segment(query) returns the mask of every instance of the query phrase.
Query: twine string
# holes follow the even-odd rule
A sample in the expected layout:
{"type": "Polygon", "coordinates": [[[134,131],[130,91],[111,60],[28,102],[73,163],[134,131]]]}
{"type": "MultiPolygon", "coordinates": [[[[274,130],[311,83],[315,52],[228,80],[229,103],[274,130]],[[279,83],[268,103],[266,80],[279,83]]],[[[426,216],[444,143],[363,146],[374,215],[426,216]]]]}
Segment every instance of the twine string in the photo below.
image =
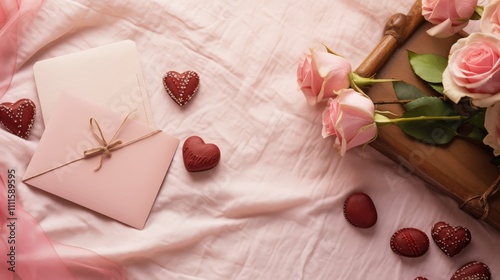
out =
{"type": "Polygon", "coordinates": [[[490,207],[489,203],[489,199],[495,195],[498,191],[500,188],[500,176],[498,176],[496,180],[493,183],[482,195],[478,195],[471,197],[466,200],[459,206],[461,209],[467,205],[469,203],[474,200],[478,200],[480,206],[483,210],[482,217],[481,215],[481,220],[485,220],[488,216],[490,207]]]}
{"type": "Polygon", "coordinates": [[[124,125],[128,118],[133,111],[124,118],[119,127],[115,132],[112,138],[109,142],[106,140],[98,122],[94,118],[90,118],[90,123],[91,129],[94,135],[100,143],[100,146],[99,146],[85,150],[82,157],[75,159],[59,165],[37,174],[23,180],[24,181],[43,175],[55,170],[79,161],[85,159],[93,157],[98,155],[102,155],[98,165],[93,171],[98,171],[102,167],[104,158],[106,157],[110,158],[112,154],[111,152],[133,144],[137,142],[141,141],[154,135],[162,131],[158,129],[151,132],[129,141],[124,143],[120,140],[114,140],[124,125]]]}
{"type": "MultiPolygon", "coordinates": [[[[98,167],[93,171],[98,171],[102,166],[103,161],[105,157],[111,158],[111,152],[114,148],[119,147],[122,143],[121,139],[114,141],[114,139],[122,127],[122,125],[118,128],[110,142],[110,143],[107,142],[103,134],[99,124],[94,118],[90,118],[90,124],[91,128],[94,135],[98,140],[101,144],[101,146],[89,149],[84,151],[84,157],[92,157],[100,154],[101,156],[98,167]]],[[[122,124],[127,120],[128,114],[122,123],[122,124]]]]}

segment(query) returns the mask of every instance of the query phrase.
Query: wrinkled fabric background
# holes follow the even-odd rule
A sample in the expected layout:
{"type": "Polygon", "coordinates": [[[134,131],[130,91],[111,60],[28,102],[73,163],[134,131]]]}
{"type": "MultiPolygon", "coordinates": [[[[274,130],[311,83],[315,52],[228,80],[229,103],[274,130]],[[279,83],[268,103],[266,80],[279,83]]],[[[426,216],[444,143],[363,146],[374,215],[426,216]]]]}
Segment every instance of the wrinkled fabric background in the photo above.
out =
{"type": "MultiPolygon", "coordinates": [[[[500,232],[473,219],[459,209],[454,201],[433,191],[409,171],[369,147],[350,151],[342,158],[332,148],[332,139],[321,139],[321,113],[323,106],[309,107],[298,89],[295,71],[300,58],[309,48],[324,43],[347,58],[355,69],[380,39],[386,21],[393,13],[406,13],[413,4],[413,0],[391,1],[378,0],[294,1],[272,0],[149,1],[129,0],[94,1],[88,0],[46,0],[31,24],[22,26],[18,41],[17,66],[10,87],[0,101],[12,102],[21,98],[30,98],[39,106],[32,66],[37,61],[126,39],[136,41],[156,124],[159,128],[183,140],[192,135],[198,135],[221,148],[222,160],[216,168],[202,173],[186,173],[179,147],[144,230],[139,231],[73,204],[20,183],[17,188],[21,204],[39,223],[52,240],[65,244],[87,248],[123,266],[131,279],[410,279],[420,275],[433,279],[448,279],[461,265],[474,260],[485,262],[492,269],[493,277],[500,277],[498,258],[500,232]],[[472,242],[468,248],[452,259],[445,256],[432,241],[428,253],[419,259],[405,259],[394,254],[389,247],[390,236],[401,227],[417,227],[430,234],[431,225],[440,220],[468,227],[472,233],[472,242]],[[163,88],[161,77],[169,70],[196,70],[201,78],[201,87],[194,99],[183,109],[173,102],[163,88]],[[363,191],[370,195],[377,206],[379,219],[375,227],[364,231],[350,226],[342,215],[343,201],[353,191],[363,191]]],[[[40,111],[28,142],[0,129],[0,171],[4,177],[8,169],[14,169],[22,176],[44,130],[42,118],[40,111]]]]}

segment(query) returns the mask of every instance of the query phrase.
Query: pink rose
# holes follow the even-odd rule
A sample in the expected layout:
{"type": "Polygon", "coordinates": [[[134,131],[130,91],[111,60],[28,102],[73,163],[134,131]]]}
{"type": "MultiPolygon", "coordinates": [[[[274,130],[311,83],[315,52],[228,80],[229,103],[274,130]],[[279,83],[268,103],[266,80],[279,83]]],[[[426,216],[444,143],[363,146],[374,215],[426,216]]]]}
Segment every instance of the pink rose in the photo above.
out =
{"type": "Polygon", "coordinates": [[[299,64],[297,71],[297,82],[309,105],[313,105],[325,99],[335,96],[335,92],[350,87],[350,80],[349,76],[352,71],[350,63],[345,59],[337,55],[326,52],[317,51],[311,48],[311,55],[307,54],[304,56],[299,64]]]}
{"type": "Polygon", "coordinates": [[[427,31],[428,35],[442,38],[449,37],[466,27],[470,18],[474,13],[478,0],[422,0],[422,14],[426,20],[435,25],[435,26],[427,31]]]}
{"type": "Polygon", "coordinates": [[[483,139],[484,144],[488,145],[494,149],[494,155],[496,156],[500,155],[500,103],[496,103],[495,105],[486,109],[485,122],[485,127],[488,133],[488,135],[483,139]]]}
{"type": "Polygon", "coordinates": [[[325,138],[329,136],[336,136],[334,145],[343,157],[347,150],[367,143],[375,138],[377,134],[377,127],[374,118],[374,104],[368,97],[352,89],[345,89],[338,92],[337,98],[330,98],[323,113],[323,125],[322,136],[325,138]]]}
{"type": "Polygon", "coordinates": [[[495,34],[500,35],[500,1],[496,0],[491,2],[486,6],[485,7],[483,13],[481,17],[480,26],[481,32],[487,33],[491,33],[495,34]]]}
{"type": "Polygon", "coordinates": [[[473,99],[473,104],[478,107],[487,107],[500,100],[500,59],[500,38],[489,34],[481,33],[473,33],[467,37],[459,40],[451,47],[448,65],[443,74],[443,78],[444,94],[454,102],[457,103],[462,97],[467,96],[473,99]]]}

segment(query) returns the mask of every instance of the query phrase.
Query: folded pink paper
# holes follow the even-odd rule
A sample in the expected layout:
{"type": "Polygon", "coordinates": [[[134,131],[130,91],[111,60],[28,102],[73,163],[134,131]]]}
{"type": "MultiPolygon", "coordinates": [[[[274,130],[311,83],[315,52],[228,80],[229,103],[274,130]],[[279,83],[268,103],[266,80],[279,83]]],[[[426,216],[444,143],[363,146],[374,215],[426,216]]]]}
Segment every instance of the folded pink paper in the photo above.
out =
{"type": "Polygon", "coordinates": [[[64,94],[58,103],[24,175],[23,182],[78,204],[138,229],[143,229],[157,195],[179,144],[178,139],[134,120],[124,119],[116,113],[73,95],[64,94]]]}

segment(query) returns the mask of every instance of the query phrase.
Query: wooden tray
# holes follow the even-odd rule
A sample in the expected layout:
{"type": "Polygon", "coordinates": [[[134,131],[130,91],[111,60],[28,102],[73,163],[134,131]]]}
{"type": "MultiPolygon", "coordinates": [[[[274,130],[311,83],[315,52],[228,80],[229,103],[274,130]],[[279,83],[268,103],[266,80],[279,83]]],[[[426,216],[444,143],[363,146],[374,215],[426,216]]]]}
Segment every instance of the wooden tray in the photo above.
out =
{"type": "MultiPolygon", "coordinates": [[[[494,157],[491,148],[459,138],[454,139],[450,144],[443,146],[424,144],[405,134],[396,126],[389,125],[379,128],[379,136],[371,145],[376,149],[398,163],[406,167],[405,174],[414,173],[442,192],[454,199],[462,209],[474,217],[482,220],[500,231],[500,195],[492,195],[485,201],[479,198],[486,192],[499,176],[499,169],[489,161],[494,157]]],[[[399,79],[418,87],[425,92],[432,94],[432,89],[413,74],[408,61],[407,49],[419,53],[433,53],[447,56],[451,45],[461,37],[468,35],[464,33],[448,39],[439,39],[428,36],[426,32],[432,25],[424,21],[421,15],[421,1],[417,0],[407,15],[397,14],[391,17],[387,23],[383,38],[357,69],[356,72],[362,76],[367,77],[375,75],[379,78],[390,78],[399,79]]],[[[397,100],[390,82],[373,86],[368,91],[369,96],[375,101],[397,100]]],[[[399,113],[403,112],[401,105],[378,105],[377,110],[389,110],[399,113]]]]}

